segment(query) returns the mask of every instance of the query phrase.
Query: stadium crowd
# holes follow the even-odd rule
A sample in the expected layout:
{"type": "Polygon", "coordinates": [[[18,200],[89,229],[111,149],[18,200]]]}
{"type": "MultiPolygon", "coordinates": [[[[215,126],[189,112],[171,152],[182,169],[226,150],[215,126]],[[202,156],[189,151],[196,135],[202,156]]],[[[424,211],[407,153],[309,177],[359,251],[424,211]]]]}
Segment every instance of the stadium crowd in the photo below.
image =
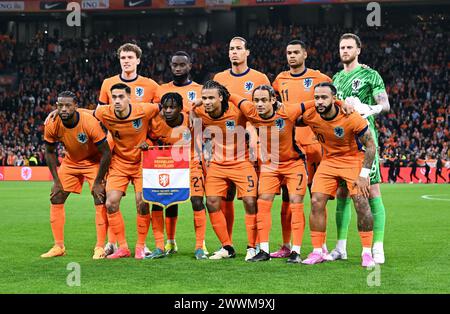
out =
{"type": "MultiPolygon", "coordinates": [[[[194,80],[200,83],[210,79],[214,73],[229,67],[227,42],[212,42],[207,35],[193,34],[183,35],[173,34],[158,36],[154,34],[133,38],[129,36],[104,34],[81,40],[73,39],[58,40],[40,32],[26,45],[19,44],[7,36],[0,36],[0,74],[11,73],[17,75],[16,86],[11,90],[0,87],[0,166],[45,165],[43,142],[43,122],[48,113],[53,109],[57,93],[63,90],[72,90],[77,93],[80,105],[91,109],[96,106],[99,90],[103,79],[119,72],[120,68],[115,51],[123,42],[134,41],[142,48],[143,52],[139,74],[153,78],[158,83],[168,82],[171,76],[168,55],[178,50],[187,50],[192,56],[194,61],[191,73],[194,80]]],[[[385,82],[391,105],[391,112],[378,118],[381,155],[388,164],[397,158],[401,166],[408,166],[415,160],[437,159],[450,160],[450,139],[449,128],[450,120],[449,93],[450,64],[447,49],[450,39],[445,25],[423,24],[403,27],[383,27],[376,31],[372,29],[362,29],[357,32],[363,40],[361,62],[379,71],[385,82]]],[[[338,38],[345,30],[338,26],[292,26],[260,27],[249,39],[251,52],[249,66],[267,74],[271,82],[278,73],[286,69],[285,44],[292,38],[304,39],[309,45],[307,67],[319,69],[331,77],[339,70],[338,38]]],[[[65,150],[60,146],[57,153],[62,156],[65,150]]]]}

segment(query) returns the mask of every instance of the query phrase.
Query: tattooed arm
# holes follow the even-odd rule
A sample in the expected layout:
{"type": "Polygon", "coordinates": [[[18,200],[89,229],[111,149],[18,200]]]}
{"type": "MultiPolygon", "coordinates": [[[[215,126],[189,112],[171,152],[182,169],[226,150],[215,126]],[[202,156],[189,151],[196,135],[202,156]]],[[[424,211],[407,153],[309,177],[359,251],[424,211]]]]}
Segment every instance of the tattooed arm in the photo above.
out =
{"type": "Polygon", "coordinates": [[[365,147],[365,152],[362,169],[360,174],[358,178],[354,184],[358,189],[359,193],[368,198],[370,190],[370,180],[369,175],[375,156],[376,150],[376,146],[373,138],[369,129],[367,128],[365,132],[359,137],[361,142],[365,147]]]}

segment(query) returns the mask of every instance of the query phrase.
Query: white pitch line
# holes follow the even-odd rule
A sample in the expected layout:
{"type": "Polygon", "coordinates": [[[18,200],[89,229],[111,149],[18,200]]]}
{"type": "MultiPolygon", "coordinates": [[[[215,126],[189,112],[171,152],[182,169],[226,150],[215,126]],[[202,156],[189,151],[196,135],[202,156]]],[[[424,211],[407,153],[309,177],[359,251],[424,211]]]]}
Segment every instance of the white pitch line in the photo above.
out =
{"type": "Polygon", "coordinates": [[[440,194],[438,195],[422,195],[421,198],[429,200],[447,201],[450,201],[450,199],[447,199],[437,198],[434,196],[450,196],[446,194],[440,194]]]}

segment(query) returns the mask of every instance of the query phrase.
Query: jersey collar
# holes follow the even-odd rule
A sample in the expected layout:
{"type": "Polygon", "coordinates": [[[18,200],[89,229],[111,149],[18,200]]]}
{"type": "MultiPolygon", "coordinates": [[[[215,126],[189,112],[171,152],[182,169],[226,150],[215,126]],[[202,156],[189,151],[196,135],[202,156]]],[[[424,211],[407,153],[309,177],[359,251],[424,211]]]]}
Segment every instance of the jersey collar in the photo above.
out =
{"type": "Polygon", "coordinates": [[[126,83],[130,83],[136,81],[139,77],[139,75],[138,75],[133,79],[124,79],[120,73],[119,76],[120,80],[126,83]]]}
{"type": "Polygon", "coordinates": [[[129,104],[129,110],[130,108],[129,113],[126,117],[121,118],[123,117],[116,116],[118,115],[116,113],[114,109],[114,113],[116,117],[117,118],[121,120],[125,120],[129,118],[132,112],[132,106],[133,105],[129,104]]]}
{"type": "Polygon", "coordinates": [[[176,81],[172,81],[174,86],[180,87],[187,86],[191,84],[192,84],[193,81],[189,80],[188,81],[188,82],[182,84],[178,84],[174,82],[176,81]]]}
{"type": "Polygon", "coordinates": [[[303,76],[307,71],[309,69],[305,67],[305,70],[302,72],[298,74],[292,74],[290,71],[289,74],[293,77],[299,77],[303,76]]]}
{"type": "Polygon", "coordinates": [[[234,73],[230,67],[230,73],[232,76],[239,77],[243,76],[249,73],[250,69],[249,67],[247,70],[240,74],[234,73]]]}
{"type": "Polygon", "coordinates": [[[68,126],[63,123],[64,127],[68,129],[72,129],[76,127],[79,123],[80,119],[80,115],[78,111],[74,112],[76,113],[76,119],[74,125],[68,126]]]}

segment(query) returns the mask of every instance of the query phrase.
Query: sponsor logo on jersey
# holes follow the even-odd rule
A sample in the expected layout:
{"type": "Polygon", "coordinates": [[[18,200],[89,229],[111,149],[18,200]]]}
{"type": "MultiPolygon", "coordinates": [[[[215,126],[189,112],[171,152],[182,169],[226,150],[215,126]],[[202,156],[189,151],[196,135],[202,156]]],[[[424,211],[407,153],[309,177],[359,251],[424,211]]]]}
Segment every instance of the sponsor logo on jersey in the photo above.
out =
{"type": "Polygon", "coordinates": [[[309,78],[307,78],[303,80],[303,84],[305,89],[310,89],[313,84],[313,79],[309,78]]]}
{"type": "Polygon", "coordinates": [[[344,129],[341,127],[339,126],[334,128],[334,132],[335,136],[339,138],[343,138],[344,136],[344,129]]]}
{"type": "Polygon", "coordinates": [[[248,81],[244,83],[244,88],[247,93],[252,91],[254,87],[254,82],[250,81],[248,81]]]}
{"type": "Polygon", "coordinates": [[[233,120],[227,120],[226,123],[226,129],[231,130],[229,131],[234,131],[235,129],[235,121],[233,120]]]}
{"type": "Polygon", "coordinates": [[[281,118],[277,118],[275,121],[275,125],[278,130],[281,131],[283,128],[284,130],[285,124],[285,123],[284,119],[281,118]]]}
{"type": "Polygon", "coordinates": [[[135,129],[140,129],[142,126],[142,120],[140,117],[139,119],[134,120],[133,119],[132,124],[135,129]]]}
{"type": "Polygon", "coordinates": [[[135,93],[136,97],[138,97],[142,98],[144,95],[144,88],[139,86],[138,85],[135,89],[135,93]]]}
{"type": "Polygon", "coordinates": [[[195,100],[197,96],[195,91],[188,91],[187,96],[189,100],[189,101],[193,101],[195,100]]]}
{"type": "Polygon", "coordinates": [[[83,132],[77,134],[77,139],[81,144],[85,144],[86,143],[88,139],[87,135],[83,132]]]}

